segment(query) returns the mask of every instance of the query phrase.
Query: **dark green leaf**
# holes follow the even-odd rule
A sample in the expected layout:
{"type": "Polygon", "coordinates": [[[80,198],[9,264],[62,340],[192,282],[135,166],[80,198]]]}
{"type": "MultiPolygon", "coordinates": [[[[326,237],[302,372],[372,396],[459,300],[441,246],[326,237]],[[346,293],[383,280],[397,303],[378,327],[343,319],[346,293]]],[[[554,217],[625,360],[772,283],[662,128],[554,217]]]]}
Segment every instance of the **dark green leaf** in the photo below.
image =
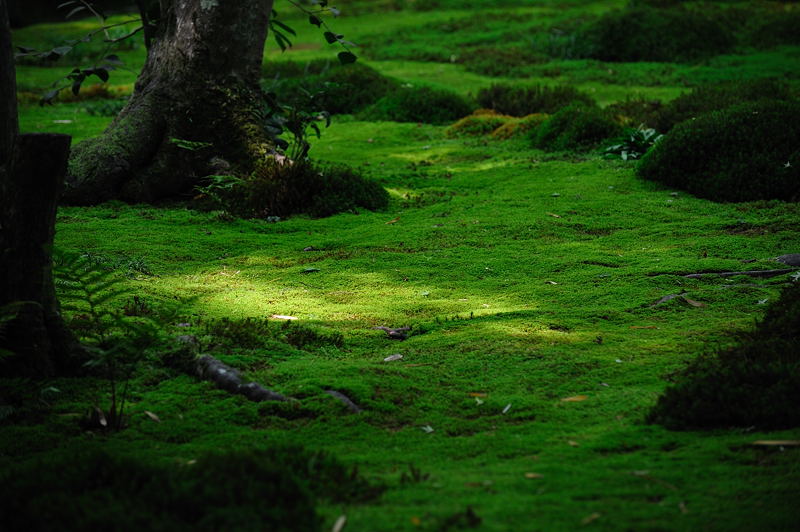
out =
{"type": "Polygon", "coordinates": [[[353,53],[346,51],[338,53],[339,61],[343,64],[348,64],[356,62],[357,58],[353,53]]]}
{"type": "Polygon", "coordinates": [[[76,77],[73,83],[71,88],[72,92],[74,95],[78,95],[83,81],[84,81],[85,77],[84,75],[81,75],[76,77]]]}
{"type": "Polygon", "coordinates": [[[107,82],[109,79],[109,74],[107,69],[102,67],[98,67],[98,68],[93,69],[92,74],[96,75],[99,78],[104,82],[107,82]]]}
{"type": "Polygon", "coordinates": [[[325,31],[327,32],[324,32],[324,37],[326,41],[330,44],[332,44],[338,41],[338,37],[333,33],[329,31],[325,31]]]}
{"type": "Polygon", "coordinates": [[[321,27],[322,21],[317,17],[313,15],[309,15],[309,23],[318,27],[321,27]]]}
{"type": "Polygon", "coordinates": [[[271,23],[272,24],[282,29],[288,33],[294,36],[296,36],[296,32],[292,28],[281,22],[276,20],[272,20],[271,23]]]}

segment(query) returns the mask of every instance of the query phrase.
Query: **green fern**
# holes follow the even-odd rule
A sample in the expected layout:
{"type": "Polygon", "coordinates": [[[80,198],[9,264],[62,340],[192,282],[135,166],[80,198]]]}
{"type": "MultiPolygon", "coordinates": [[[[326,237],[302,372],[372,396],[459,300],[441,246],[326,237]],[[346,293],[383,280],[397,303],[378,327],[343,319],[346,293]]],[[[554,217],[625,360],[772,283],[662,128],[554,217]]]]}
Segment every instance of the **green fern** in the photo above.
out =
{"type": "Polygon", "coordinates": [[[145,360],[147,351],[159,343],[160,337],[160,327],[152,319],[144,317],[133,318],[125,316],[121,310],[124,299],[131,296],[131,290],[123,285],[123,279],[113,270],[105,269],[85,255],[56,252],[54,256],[54,278],[62,309],[70,316],[69,324],[86,348],[90,358],[85,366],[97,370],[108,380],[110,396],[110,407],[104,412],[98,408],[96,420],[101,427],[111,430],[119,430],[123,424],[123,415],[131,379],[145,360]]]}

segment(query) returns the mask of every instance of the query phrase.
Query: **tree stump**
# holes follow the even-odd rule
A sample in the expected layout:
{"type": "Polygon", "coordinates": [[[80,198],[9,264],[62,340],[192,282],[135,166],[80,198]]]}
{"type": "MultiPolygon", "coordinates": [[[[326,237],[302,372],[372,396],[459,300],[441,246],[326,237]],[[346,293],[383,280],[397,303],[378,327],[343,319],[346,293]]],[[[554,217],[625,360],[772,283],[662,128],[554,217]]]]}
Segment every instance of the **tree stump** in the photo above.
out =
{"type": "Polygon", "coordinates": [[[70,355],[79,345],[62,321],[55,293],[52,272],[52,249],[57,205],[61,194],[71,139],[68,135],[46,134],[24,134],[17,137],[11,162],[0,170],[0,278],[0,308],[10,321],[5,321],[0,332],[0,347],[15,354],[3,364],[5,374],[39,376],[49,376],[70,370],[73,364],[70,355]]]}

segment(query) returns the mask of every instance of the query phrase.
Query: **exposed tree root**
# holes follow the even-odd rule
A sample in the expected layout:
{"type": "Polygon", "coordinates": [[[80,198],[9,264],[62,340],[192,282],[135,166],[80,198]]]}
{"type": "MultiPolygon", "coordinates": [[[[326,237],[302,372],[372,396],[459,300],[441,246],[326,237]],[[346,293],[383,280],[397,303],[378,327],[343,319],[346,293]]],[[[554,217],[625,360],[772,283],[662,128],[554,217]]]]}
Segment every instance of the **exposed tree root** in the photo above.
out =
{"type": "Polygon", "coordinates": [[[327,390],[324,392],[333,397],[343,403],[350,411],[354,413],[358,413],[362,411],[360,407],[348,397],[342,393],[335,390],[327,390]]]}
{"type": "Polygon", "coordinates": [[[267,389],[255,382],[244,383],[239,372],[210,355],[202,355],[196,359],[196,369],[197,373],[200,377],[213,382],[220,388],[230,392],[240,394],[255,402],[270,401],[288,401],[289,399],[281,394],[267,389]]]}

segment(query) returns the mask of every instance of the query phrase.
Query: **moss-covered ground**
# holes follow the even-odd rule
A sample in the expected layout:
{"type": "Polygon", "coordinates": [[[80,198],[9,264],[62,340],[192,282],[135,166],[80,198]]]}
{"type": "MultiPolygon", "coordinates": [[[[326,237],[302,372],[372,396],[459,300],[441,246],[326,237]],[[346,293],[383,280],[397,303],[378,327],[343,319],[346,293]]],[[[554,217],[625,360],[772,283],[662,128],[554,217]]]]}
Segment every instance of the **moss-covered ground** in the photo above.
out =
{"type": "MultiPolygon", "coordinates": [[[[751,327],[791,277],[683,277],[686,273],[776,268],[775,255],[800,252],[800,206],[781,202],[718,204],[638,180],[632,162],[602,160],[597,154],[549,154],[530,148],[525,140],[453,139],[445,135],[446,126],[361,122],[345,117],[337,119],[310,151],[317,160],[350,164],[384,185],[393,197],[389,210],[313,219],[297,217],[277,222],[232,219],[179,207],[112,204],[59,210],[56,243],[60,250],[93,254],[116,266],[120,280],[147,308],[178,307],[170,334],[203,334],[202,324],[217,317],[270,319],[276,314],[344,336],[344,344],[299,350],[219,348],[216,355],[268,387],[299,400],[289,406],[252,402],[156,364],[142,369],[132,383],[129,427],[111,435],[82,430],[76,422],[93,404],[108,402],[103,380],[65,379],[24,384],[4,379],[2,387],[26,398],[0,425],[0,468],[100,441],[108,451],[164,464],[190,461],[208,450],[264,447],[287,441],[329,451],[387,489],[376,501],[348,505],[325,503],[319,508],[328,530],[341,514],[347,517],[346,531],[445,530],[470,508],[481,520],[461,519],[478,530],[796,530],[800,487],[800,449],[750,446],[755,440],[799,440],[798,429],[766,433],[743,429],[706,432],[674,432],[642,422],[673,373],[699,353],[732,343],[735,332],[751,327]],[[375,326],[413,327],[407,341],[391,340],[375,326]],[[324,391],[342,391],[364,410],[355,415],[324,391]],[[654,306],[669,294],[686,295],[654,306]]],[[[663,76],[649,64],[619,65],[631,80],[616,84],[599,76],[609,68],[596,62],[558,60],[559,79],[593,91],[602,105],[636,93],[668,100],[682,91],[675,72],[692,72],[696,79],[723,79],[742,65],[795,73],[798,48],[787,47],[693,65],[661,65],[663,76]]],[[[467,71],[457,63],[419,62],[366,50],[368,64],[403,81],[433,81],[468,94],[497,80],[467,71]]],[[[476,13],[444,10],[343,15],[335,24],[349,39],[432,25],[476,13]]],[[[21,106],[22,130],[67,132],[79,139],[97,135],[111,118],[86,114],[82,101],[48,107],[21,106]]],[[[334,55],[314,28],[287,16],[298,30],[297,49],[283,55],[300,60],[334,55]]],[[[595,13],[622,3],[580,2],[564,6],[545,2],[541,10],[562,18],[595,13]]],[[[58,69],[20,65],[19,86],[38,90],[58,69]]],[[[45,28],[19,30],[16,40],[34,40],[45,28]]],[[[114,75],[112,82],[130,90],[133,74],[114,75]]],[[[143,51],[133,49],[128,57],[134,71],[143,51]]]]}

